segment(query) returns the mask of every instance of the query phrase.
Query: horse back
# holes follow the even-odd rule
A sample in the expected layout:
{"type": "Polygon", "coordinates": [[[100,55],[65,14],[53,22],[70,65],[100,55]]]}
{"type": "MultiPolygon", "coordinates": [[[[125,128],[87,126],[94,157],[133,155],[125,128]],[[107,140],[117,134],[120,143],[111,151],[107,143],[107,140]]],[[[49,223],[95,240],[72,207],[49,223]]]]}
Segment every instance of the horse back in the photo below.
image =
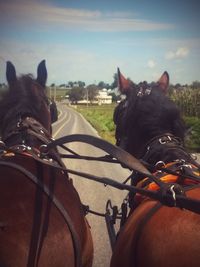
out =
{"type": "MultiPolygon", "coordinates": [[[[115,246],[111,262],[111,267],[118,267],[122,266],[127,267],[151,267],[155,266],[164,267],[198,267],[200,260],[200,217],[198,214],[182,209],[174,207],[168,207],[164,206],[158,202],[147,199],[137,207],[135,211],[131,213],[124,227],[122,228],[115,246]]],[[[187,196],[197,199],[200,199],[200,189],[196,188],[188,192],[187,196]]]]}
{"type": "MultiPolygon", "coordinates": [[[[30,249],[35,243],[33,236],[39,234],[42,247],[40,251],[39,263],[38,266],[75,266],[74,259],[75,258],[72,238],[72,234],[62,215],[48,196],[23,174],[12,168],[1,166],[1,180],[0,193],[1,197],[0,208],[0,263],[4,266],[27,266],[27,261],[30,256],[30,249]]],[[[72,182],[61,170],[57,170],[45,165],[41,165],[30,157],[24,156],[10,157],[8,161],[13,162],[27,169],[40,180],[42,176],[42,182],[50,191],[51,195],[57,199],[69,216],[76,232],[80,249],[84,255],[84,259],[83,266],[91,266],[87,265],[90,260],[92,245],[88,247],[88,244],[91,244],[91,238],[89,228],[84,216],[82,205],[77,192],[73,186],[72,182]],[[87,247],[85,252],[85,243],[87,247]]]]}

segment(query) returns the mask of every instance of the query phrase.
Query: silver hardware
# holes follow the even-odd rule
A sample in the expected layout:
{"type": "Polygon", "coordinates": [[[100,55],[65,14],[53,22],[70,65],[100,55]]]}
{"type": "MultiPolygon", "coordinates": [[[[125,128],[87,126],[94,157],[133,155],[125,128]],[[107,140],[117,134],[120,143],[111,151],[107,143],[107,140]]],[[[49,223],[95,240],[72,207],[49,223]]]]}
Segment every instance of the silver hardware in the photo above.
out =
{"type": "Polygon", "coordinates": [[[176,186],[172,185],[169,190],[171,191],[173,200],[174,200],[174,206],[176,206],[176,194],[174,190],[174,187],[176,186]]]}
{"type": "Polygon", "coordinates": [[[27,150],[27,146],[23,144],[18,146],[17,145],[17,150],[27,151],[25,150],[27,150]]]}
{"type": "Polygon", "coordinates": [[[162,140],[162,138],[159,138],[159,143],[162,144],[166,144],[166,140],[162,140]]]}
{"type": "Polygon", "coordinates": [[[143,95],[142,89],[141,87],[137,94],[138,97],[142,97],[143,95]]]}
{"type": "Polygon", "coordinates": [[[150,95],[152,88],[147,88],[144,93],[146,95],[150,95]]]}
{"type": "Polygon", "coordinates": [[[172,138],[170,136],[166,136],[166,139],[163,140],[162,138],[159,138],[159,143],[162,144],[166,144],[168,140],[169,141],[172,141],[172,138]]]}
{"type": "Polygon", "coordinates": [[[165,163],[162,161],[158,161],[155,165],[155,167],[160,168],[165,166],[165,163]]]}
{"type": "Polygon", "coordinates": [[[1,147],[5,148],[5,144],[1,139],[0,141],[0,147],[1,147]]]}
{"type": "Polygon", "coordinates": [[[192,166],[189,164],[184,164],[180,167],[184,167],[192,169],[192,166]]]}
{"type": "Polygon", "coordinates": [[[193,153],[192,152],[191,157],[195,160],[197,160],[197,155],[193,153]]]}
{"type": "Polygon", "coordinates": [[[141,86],[137,94],[138,97],[141,97],[145,95],[150,95],[152,90],[152,88],[150,87],[145,89],[142,87],[141,86]]]}
{"type": "Polygon", "coordinates": [[[48,145],[44,144],[40,146],[39,149],[42,155],[47,155],[48,153],[47,146],[48,145]]]}

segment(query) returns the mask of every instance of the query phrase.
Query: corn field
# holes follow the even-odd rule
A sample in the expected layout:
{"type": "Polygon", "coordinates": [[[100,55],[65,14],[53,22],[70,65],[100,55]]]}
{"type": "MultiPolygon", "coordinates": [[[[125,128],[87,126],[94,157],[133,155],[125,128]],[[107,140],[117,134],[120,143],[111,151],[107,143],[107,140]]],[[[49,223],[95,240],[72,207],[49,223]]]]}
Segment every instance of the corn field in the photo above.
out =
{"type": "Polygon", "coordinates": [[[200,118],[200,89],[192,89],[186,88],[188,89],[173,89],[170,93],[170,98],[174,101],[176,102],[180,109],[182,114],[185,116],[192,117],[196,117],[200,118]]]}

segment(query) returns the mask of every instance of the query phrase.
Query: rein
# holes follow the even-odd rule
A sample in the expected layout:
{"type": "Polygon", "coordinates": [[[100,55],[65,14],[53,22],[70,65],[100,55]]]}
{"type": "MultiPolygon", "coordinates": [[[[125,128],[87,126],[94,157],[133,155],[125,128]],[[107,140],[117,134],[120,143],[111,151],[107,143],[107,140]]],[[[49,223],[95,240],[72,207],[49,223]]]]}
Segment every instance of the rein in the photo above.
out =
{"type": "MultiPolygon", "coordinates": [[[[122,149],[107,142],[99,138],[93,136],[77,134],[63,137],[56,140],[51,141],[46,145],[42,145],[39,150],[41,152],[37,155],[31,153],[32,157],[36,160],[40,162],[64,171],[65,173],[69,173],[73,174],[101,183],[117,188],[121,190],[127,190],[134,193],[139,193],[143,195],[151,198],[155,200],[159,201],[163,204],[169,206],[176,206],[181,208],[185,208],[194,212],[200,213],[200,201],[186,197],[178,192],[171,192],[171,187],[176,184],[171,183],[168,185],[162,182],[149,172],[138,160],[122,149]],[[153,181],[160,186],[160,190],[156,192],[121,183],[118,182],[106,177],[101,177],[89,174],[90,173],[81,172],[69,169],[65,167],[61,166],[56,162],[51,160],[47,160],[48,157],[57,146],[63,146],[64,143],[69,143],[72,142],[81,142],[89,144],[101,149],[109,154],[110,156],[105,156],[106,161],[111,156],[112,159],[116,157],[117,161],[113,160],[111,161],[114,163],[119,163],[119,162],[131,170],[140,174],[145,177],[149,177],[153,181]]],[[[84,159],[84,157],[78,156],[73,158],[84,159]]],[[[188,178],[194,178],[187,175],[188,178]]],[[[184,174],[180,174],[178,175],[185,176],[184,174]]]]}
{"type": "MultiPolygon", "coordinates": [[[[160,186],[160,190],[156,192],[151,190],[148,190],[134,186],[132,186],[118,182],[106,177],[100,177],[83,172],[72,170],[67,168],[63,169],[62,167],[54,165],[55,167],[67,172],[73,174],[95,181],[117,188],[121,190],[127,190],[134,193],[139,193],[146,196],[158,201],[165,205],[170,206],[174,206],[182,208],[185,208],[194,212],[200,213],[200,201],[183,196],[185,195],[179,190],[174,190],[177,192],[171,192],[171,187],[176,186],[174,183],[166,184],[158,179],[153,175],[136,159],[128,153],[120,148],[109,143],[99,138],[87,135],[70,135],[58,139],[42,147],[41,155],[45,157],[54,148],[58,146],[63,146],[64,143],[77,142],[81,142],[86,143],[92,145],[101,149],[109,154],[111,158],[116,158],[116,162],[115,160],[111,161],[114,163],[119,163],[119,162],[131,170],[139,173],[144,176],[149,178],[160,186]]],[[[178,174],[178,175],[193,179],[195,177],[191,175],[186,175],[182,174],[178,174]]],[[[77,155],[73,157],[79,159],[83,159],[85,158],[77,155]]],[[[109,156],[105,156],[106,161],[109,156]]],[[[48,165],[52,163],[47,162],[48,165]]],[[[165,169],[166,173],[168,171],[165,169]]]]}

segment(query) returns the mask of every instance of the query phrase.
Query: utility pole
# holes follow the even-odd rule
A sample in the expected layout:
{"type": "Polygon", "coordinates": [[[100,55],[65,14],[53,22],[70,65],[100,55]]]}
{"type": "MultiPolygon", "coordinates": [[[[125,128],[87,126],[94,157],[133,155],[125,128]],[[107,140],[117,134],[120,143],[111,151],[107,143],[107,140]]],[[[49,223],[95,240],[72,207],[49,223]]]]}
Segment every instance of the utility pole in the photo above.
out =
{"type": "Polygon", "coordinates": [[[86,94],[87,106],[88,108],[88,88],[86,86],[86,94]]]}
{"type": "Polygon", "coordinates": [[[52,87],[50,85],[49,90],[49,97],[51,100],[51,91],[52,87]]]}

